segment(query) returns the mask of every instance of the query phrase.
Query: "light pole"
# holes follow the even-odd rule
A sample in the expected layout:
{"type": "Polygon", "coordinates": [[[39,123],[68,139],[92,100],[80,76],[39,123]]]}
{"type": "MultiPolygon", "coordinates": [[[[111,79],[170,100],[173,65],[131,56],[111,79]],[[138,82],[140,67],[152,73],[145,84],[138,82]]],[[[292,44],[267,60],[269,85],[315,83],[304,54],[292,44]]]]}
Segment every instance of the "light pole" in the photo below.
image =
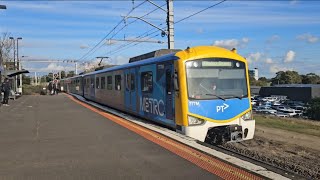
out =
{"type": "MultiPolygon", "coordinates": [[[[20,70],[19,68],[21,63],[19,60],[19,40],[23,40],[21,39],[23,38],[19,37],[17,39],[17,66],[15,63],[15,70],[19,69],[20,70]]],[[[22,87],[19,86],[19,88],[17,82],[17,77],[16,75],[15,82],[16,90],[17,92],[17,88],[18,86],[18,92],[21,93],[22,93],[22,87]]],[[[20,75],[20,79],[22,77],[21,73],[20,75]]]]}
{"type": "MultiPolygon", "coordinates": [[[[9,40],[10,38],[12,42],[11,42],[13,45],[13,54],[14,56],[13,57],[14,61],[13,66],[13,70],[16,70],[15,66],[16,58],[15,60],[16,56],[16,52],[15,39],[14,37],[9,37],[9,40]]],[[[16,83],[11,84],[13,85],[13,89],[15,93],[16,91],[16,83]]],[[[16,80],[16,77],[15,78],[16,80]]]]}
{"type": "Polygon", "coordinates": [[[7,9],[5,5],[0,5],[0,9],[7,9]]]}
{"type": "MultiPolygon", "coordinates": [[[[19,91],[21,94],[22,96],[22,90],[23,92],[22,86],[23,88],[22,74],[20,74],[20,76],[19,80],[20,78],[19,83],[19,91]]],[[[21,60],[20,58],[19,65],[19,70],[22,70],[21,60]]],[[[21,56],[21,58],[25,58],[29,56],[21,56]]]]}

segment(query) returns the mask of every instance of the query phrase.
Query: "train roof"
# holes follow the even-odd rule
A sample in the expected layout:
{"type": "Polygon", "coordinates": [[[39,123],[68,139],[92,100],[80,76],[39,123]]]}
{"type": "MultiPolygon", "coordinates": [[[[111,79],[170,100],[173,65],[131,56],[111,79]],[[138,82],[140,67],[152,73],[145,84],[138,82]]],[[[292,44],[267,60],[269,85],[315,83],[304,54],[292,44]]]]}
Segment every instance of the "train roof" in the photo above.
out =
{"type": "Polygon", "coordinates": [[[82,76],[86,76],[94,74],[98,74],[111,71],[124,69],[127,68],[143,65],[151,64],[154,63],[161,62],[169,60],[176,60],[180,59],[176,56],[174,55],[177,53],[172,53],[158,57],[150,58],[143,60],[130,63],[129,63],[122,65],[116,66],[109,68],[104,69],[92,72],[85,74],[82,76]]]}

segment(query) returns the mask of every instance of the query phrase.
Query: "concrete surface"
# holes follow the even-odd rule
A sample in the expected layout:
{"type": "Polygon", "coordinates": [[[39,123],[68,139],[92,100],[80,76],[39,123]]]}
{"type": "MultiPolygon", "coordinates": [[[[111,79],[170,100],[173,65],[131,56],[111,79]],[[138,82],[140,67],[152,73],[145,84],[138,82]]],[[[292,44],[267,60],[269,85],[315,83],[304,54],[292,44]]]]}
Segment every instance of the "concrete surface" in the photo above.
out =
{"type": "Polygon", "coordinates": [[[75,103],[63,94],[55,96],[23,96],[15,101],[8,102],[12,106],[7,107],[3,106],[0,107],[0,179],[112,179],[218,179],[218,177],[204,170],[184,159],[151,142],[136,134],[75,103]]]}

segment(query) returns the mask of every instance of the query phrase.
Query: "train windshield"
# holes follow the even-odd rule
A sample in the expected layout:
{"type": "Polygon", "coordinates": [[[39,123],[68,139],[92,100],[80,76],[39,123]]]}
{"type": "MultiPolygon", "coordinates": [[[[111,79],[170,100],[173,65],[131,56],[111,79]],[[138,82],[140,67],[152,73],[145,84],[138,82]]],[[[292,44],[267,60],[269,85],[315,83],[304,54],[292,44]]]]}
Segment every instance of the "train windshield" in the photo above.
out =
{"type": "Polygon", "coordinates": [[[236,98],[241,99],[248,96],[248,91],[246,77],[246,67],[244,62],[238,61],[230,59],[220,58],[210,58],[206,59],[203,59],[191,61],[186,61],[187,85],[189,99],[221,99],[223,100],[232,98],[236,98]]]}

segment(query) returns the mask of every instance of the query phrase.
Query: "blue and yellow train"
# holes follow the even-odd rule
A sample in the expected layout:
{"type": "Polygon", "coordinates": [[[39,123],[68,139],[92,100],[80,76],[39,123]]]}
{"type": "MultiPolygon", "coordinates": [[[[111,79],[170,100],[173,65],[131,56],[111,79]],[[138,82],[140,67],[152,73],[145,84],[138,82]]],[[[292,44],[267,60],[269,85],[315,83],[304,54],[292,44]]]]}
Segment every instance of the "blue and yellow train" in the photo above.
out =
{"type": "Polygon", "coordinates": [[[66,92],[80,95],[89,100],[153,121],[174,129],[178,132],[198,140],[213,143],[233,142],[252,139],[254,135],[255,125],[255,121],[252,117],[252,111],[250,101],[250,94],[248,70],[247,62],[244,58],[237,54],[235,49],[231,51],[223,48],[211,46],[199,46],[183,50],[157,57],[143,59],[128,64],[116,66],[82,75],[66,79],[61,80],[61,85],[66,92]]]}

